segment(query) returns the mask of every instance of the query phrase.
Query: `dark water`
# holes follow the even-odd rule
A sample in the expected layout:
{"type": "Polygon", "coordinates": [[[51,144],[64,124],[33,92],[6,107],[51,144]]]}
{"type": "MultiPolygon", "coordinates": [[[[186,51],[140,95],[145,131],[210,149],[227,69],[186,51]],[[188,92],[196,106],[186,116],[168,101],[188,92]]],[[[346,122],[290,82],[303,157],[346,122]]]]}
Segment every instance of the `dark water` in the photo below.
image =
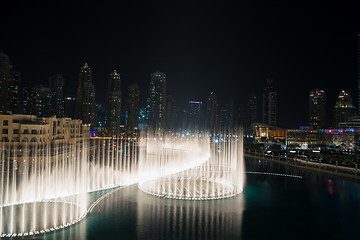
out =
{"type": "Polygon", "coordinates": [[[303,179],[277,176],[247,174],[247,180],[244,192],[236,197],[228,199],[211,201],[184,201],[164,199],[148,195],[137,190],[137,185],[121,189],[114,193],[97,205],[93,212],[86,220],[67,230],[45,236],[46,239],[247,239],[360,239],[360,184],[316,173],[306,172],[270,162],[246,159],[246,171],[261,171],[301,175],[303,179]]]}

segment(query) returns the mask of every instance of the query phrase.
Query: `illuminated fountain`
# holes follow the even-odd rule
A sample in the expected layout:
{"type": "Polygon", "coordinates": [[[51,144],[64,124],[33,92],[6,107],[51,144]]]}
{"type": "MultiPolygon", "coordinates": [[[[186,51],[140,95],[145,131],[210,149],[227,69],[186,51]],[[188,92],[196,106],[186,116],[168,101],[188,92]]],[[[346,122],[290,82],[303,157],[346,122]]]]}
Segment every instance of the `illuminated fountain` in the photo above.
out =
{"type": "MultiPolygon", "coordinates": [[[[230,197],[238,194],[243,191],[244,179],[244,167],[243,146],[242,137],[238,138],[237,135],[222,134],[214,136],[212,142],[209,141],[209,137],[199,138],[195,142],[200,145],[195,148],[201,149],[201,153],[208,152],[207,156],[195,155],[187,156],[184,153],[177,161],[179,166],[186,161],[186,157],[193,158],[191,162],[195,165],[185,167],[176,173],[170,172],[165,176],[161,178],[162,167],[156,168],[158,174],[151,174],[158,177],[151,179],[145,179],[139,183],[139,189],[145,192],[159,197],[190,200],[212,200],[230,197]]],[[[164,160],[159,156],[153,157],[146,151],[147,155],[143,159],[150,159],[151,164],[156,164],[161,165],[164,160]]],[[[191,149],[192,144],[181,151],[186,152],[186,149],[191,149]]]]}
{"type": "Polygon", "coordinates": [[[66,228],[84,219],[97,203],[108,195],[105,195],[94,202],[90,203],[88,193],[113,188],[114,192],[119,187],[139,183],[139,188],[143,191],[154,195],[168,198],[202,200],[223,198],[232,196],[241,192],[243,188],[243,170],[242,140],[234,136],[224,135],[211,141],[209,135],[195,136],[182,136],[174,134],[169,136],[153,137],[143,135],[139,139],[127,138],[80,140],[76,142],[64,142],[55,144],[43,143],[30,143],[20,146],[9,143],[1,143],[0,148],[1,165],[0,204],[0,237],[14,237],[41,234],[66,228]]]}

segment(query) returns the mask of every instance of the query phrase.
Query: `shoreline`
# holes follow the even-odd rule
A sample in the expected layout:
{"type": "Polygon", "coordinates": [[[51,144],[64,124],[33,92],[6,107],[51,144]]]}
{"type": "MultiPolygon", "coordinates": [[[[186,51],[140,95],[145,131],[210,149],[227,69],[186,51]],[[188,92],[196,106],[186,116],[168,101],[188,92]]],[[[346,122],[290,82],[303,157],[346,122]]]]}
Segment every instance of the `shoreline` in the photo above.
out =
{"type": "Polygon", "coordinates": [[[245,158],[246,157],[276,162],[285,165],[295,167],[309,171],[318,172],[325,174],[339,177],[346,178],[350,180],[360,182],[360,170],[358,170],[351,168],[339,166],[329,165],[331,164],[319,163],[311,162],[299,159],[292,158],[290,159],[282,157],[264,154],[256,152],[246,151],[245,149],[244,154],[245,158]]]}

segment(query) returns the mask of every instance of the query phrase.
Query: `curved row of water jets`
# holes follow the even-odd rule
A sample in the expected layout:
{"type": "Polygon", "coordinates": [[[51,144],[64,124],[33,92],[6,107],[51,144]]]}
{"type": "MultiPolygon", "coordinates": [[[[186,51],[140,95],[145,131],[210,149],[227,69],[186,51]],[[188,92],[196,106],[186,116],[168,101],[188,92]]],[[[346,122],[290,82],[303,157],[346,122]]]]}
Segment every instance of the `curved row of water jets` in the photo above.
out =
{"type": "Polygon", "coordinates": [[[210,147],[209,137],[185,137],[172,136],[170,137],[156,138],[142,137],[139,141],[134,139],[122,139],[81,141],[76,143],[65,142],[53,145],[47,144],[35,144],[19,147],[4,144],[0,145],[1,157],[1,179],[0,192],[4,193],[0,199],[0,237],[10,237],[40,234],[65,228],[82,220],[105,195],[87,208],[89,201],[88,193],[96,191],[148,181],[179,172],[198,166],[207,161],[210,156],[210,147]]]}

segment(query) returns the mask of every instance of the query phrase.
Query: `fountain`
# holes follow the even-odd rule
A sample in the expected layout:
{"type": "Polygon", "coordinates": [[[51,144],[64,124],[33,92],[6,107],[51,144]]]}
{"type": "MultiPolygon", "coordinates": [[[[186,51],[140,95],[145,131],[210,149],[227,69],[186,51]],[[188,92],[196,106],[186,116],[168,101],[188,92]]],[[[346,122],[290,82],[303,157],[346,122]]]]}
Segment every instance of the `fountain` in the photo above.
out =
{"type": "Polygon", "coordinates": [[[154,137],[144,133],[139,139],[129,138],[99,139],[80,139],[75,142],[63,142],[55,144],[45,143],[28,143],[24,145],[15,145],[11,143],[1,143],[0,147],[1,159],[0,163],[1,179],[0,190],[2,194],[0,198],[0,237],[15,237],[42,234],[63,229],[72,225],[85,218],[98,202],[111,193],[111,191],[91,204],[89,200],[89,193],[107,189],[117,189],[121,186],[126,186],[139,183],[139,189],[147,193],[161,197],[180,199],[203,200],[224,198],[236,195],[242,191],[244,182],[243,175],[242,137],[226,134],[216,136],[204,135],[184,136],[177,134],[172,134],[154,137]]]}
{"type": "MultiPolygon", "coordinates": [[[[242,137],[238,138],[237,135],[225,134],[220,134],[213,137],[213,141],[210,142],[209,136],[195,140],[201,153],[209,153],[202,158],[198,155],[192,155],[194,165],[176,173],[168,172],[167,176],[161,177],[160,173],[164,168],[156,168],[158,172],[156,179],[147,179],[139,183],[139,189],[145,192],[159,197],[176,199],[191,200],[211,200],[225,198],[235,196],[243,191],[244,179],[244,162],[242,153],[243,149],[242,137]]],[[[161,155],[151,159],[152,164],[161,164],[161,155]]],[[[179,167],[183,161],[187,162],[185,158],[177,159],[179,167]]],[[[190,148],[186,147],[178,150],[185,153],[190,148]]],[[[181,157],[186,157],[186,154],[181,154],[181,157]]],[[[150,159],[147,155],[143,158],[150,159]]]]}

